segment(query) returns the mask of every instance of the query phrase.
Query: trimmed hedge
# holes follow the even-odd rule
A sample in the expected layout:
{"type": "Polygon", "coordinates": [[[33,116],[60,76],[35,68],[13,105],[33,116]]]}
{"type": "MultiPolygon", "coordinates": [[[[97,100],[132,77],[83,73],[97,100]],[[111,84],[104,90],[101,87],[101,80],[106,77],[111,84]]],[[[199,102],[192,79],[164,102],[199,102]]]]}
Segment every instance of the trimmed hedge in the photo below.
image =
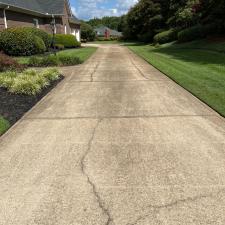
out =
{"type": "Polygon", "coordinates": [[[56,34],[55,37],[55,44],[58,45],[59,45],[59,44],[64,46],[66,48],[73,48],[80,47],[81,43],[80,45],[80,42],[77,41],[75,36],[74,35],[64,34],[56,34]]]}
{"type": "Polygon", "coordinates": [[[171,42],[177,40],[178,30],[174,29],[170,29],[170,30],[165,31],[157,34],[157,35],[154,36],[154,43],[157,43],[162,44],[171,42]]]}
{"type": "Polygon", "coordinates": [[[47,55],[49,56],[39,57],[33,56],[29,58],[28,66],[40,67],[57,66],[68,66],[77,65],[82,63],[82,61],[79,57],[75,56],[59,55],[47,55]]]}
{"type": "Polygon", "coordinates": [[[23,28],[20,29],[22,29],[26,32],[29,32],[36,36],[37,36],[43,40],[46,48],[47,50],[50,46],[51,42],[51,40],[48,33],[40,29],[32,27],[27,27],[23,28]]]}
{"type": "Polygon", "coordinates": [[[199,24],[199,25],[194,26],[190,28],[183,30],[182,31],[178,33],[178,41],[181,42],[186,42],[207,37],[207,35],[212,34],[217,32],[217,26],[214,24],[205,25],[205,26],[199,24]]]}
{"type": "Polygon", "coordinates": [[[16,56],[33,55],[42,53],[46,51],[46,47],[43,40],[39,37],[30,32],[23,28],[10,28],[0,32],[0,50],[3,50],[6,54],[16,56]]]}

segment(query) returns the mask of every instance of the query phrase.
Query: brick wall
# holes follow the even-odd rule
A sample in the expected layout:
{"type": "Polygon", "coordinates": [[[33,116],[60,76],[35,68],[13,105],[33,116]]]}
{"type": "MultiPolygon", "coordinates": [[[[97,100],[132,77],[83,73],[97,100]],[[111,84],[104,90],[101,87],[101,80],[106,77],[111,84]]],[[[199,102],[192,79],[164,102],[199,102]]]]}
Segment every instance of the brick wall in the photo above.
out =
{"type": "MultiPolygon", "coordinates": [[[[50,24],[52,20],[52,18],[43,18],[31,15],[21,13],[12,11],[6,10],[6,15],[8,28],[15,27],[34,27],[34,19],[38,19],[39,24],[39,28],[44,30],[49,33],[52,33],[52,30],[50,24]]],[[[56,27],[57,33],[64,33],[63,25],[62,23],[62,19],[60,18],[56,18],[56,27]]],[[[6,27],[4,25],[4,21],[3,10],[0,9],[0,30],[2,30],[6,27]]]]}

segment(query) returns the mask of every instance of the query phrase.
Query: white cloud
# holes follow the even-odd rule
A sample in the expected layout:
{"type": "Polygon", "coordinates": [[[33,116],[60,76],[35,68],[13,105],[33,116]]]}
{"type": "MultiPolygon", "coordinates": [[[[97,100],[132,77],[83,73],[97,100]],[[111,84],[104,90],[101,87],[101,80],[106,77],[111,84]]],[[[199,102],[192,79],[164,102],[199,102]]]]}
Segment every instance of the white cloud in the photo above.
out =
{"type": "Polygon", "coordinates": [[[115,0],[115,3],[113,7],[111,8],[106,7],[107,3],[110,0],[77,0],[78,6],[77,8],[73,7],[72,8],[73,13],[79,18],[82,19],[88,19],[96,17],[99,18],[106,16],[119,16],[126,13],[129,9],[129,8],[135,4],[138,0],[115,0]]]}

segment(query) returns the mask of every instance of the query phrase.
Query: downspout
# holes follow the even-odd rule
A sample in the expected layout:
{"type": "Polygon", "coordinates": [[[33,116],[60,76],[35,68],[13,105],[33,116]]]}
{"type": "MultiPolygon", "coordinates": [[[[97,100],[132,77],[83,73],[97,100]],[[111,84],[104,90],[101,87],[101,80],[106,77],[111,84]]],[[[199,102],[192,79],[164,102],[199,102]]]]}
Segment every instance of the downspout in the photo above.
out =
{"type": "Polygon", "coordinates": [[[8,27],[6,15],[6,9],[9,9],[9,6],[7,6],[7,7],[3,9],[4,22],[5,28],[6,30],[8,27]]]}

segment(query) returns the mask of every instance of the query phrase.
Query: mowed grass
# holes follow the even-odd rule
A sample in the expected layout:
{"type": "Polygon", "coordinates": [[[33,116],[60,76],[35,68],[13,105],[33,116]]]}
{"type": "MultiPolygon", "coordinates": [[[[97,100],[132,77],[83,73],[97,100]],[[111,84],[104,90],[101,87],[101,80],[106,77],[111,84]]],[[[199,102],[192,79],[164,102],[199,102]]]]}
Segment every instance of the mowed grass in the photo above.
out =
{"type": "MultiPolygon", "coordinates": [[[[81,48],[73,49],[69,49],[58,52],[57,55],[72,56],[77,56],[83,62],[87,60],[97,49],[96,47],[83,47],[81,48]]],[[[28,64],[29,60],[30,57],[28,56],[26,57],[16,57],[17,61],[22,64],[28,64]]],[[[43,55],[37,55],[37,57],[43,57],[43,55]]]]}
{"type": "Polygon", "coordinates": [[[130,49],[171,78],[186,89],[213,108],[218,112],[225,117],[225,42],[215,43],[204,41],[197,41],[195,42],[180,44],[172,43],[163,45],[157,48],[150,45],[135,45],[129,46],[130,49]]]}
{"type": "Polygon", "coordinates": [[[0,135],[2,135],[10,126],[9,122],[2,117],[0,115],[0,135]]]}

